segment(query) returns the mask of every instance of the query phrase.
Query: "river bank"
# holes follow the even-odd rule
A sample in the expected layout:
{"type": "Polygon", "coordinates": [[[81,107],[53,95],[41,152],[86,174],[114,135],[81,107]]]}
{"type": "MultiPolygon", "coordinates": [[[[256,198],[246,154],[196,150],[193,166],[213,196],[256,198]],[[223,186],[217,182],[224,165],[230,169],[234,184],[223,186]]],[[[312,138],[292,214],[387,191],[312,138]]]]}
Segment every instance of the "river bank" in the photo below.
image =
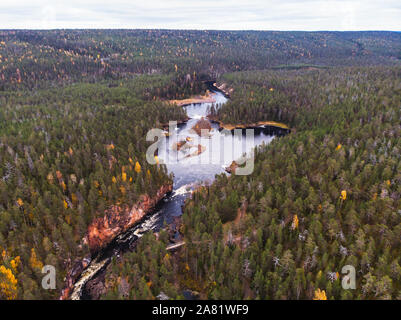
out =
{"type": "Polygon", "coordinates": [[[139,201],[134,204],[130,209],[128,206],[112,206],[108,209],[103,217],[95,219],[88,227],[88,231],[83,241],[89,245],[91,255],[76,261],[74,265],[66,276],[65,285],[61,293],[60,300],[73,299],[79,299],[84,289],[85,284],[104,268],[109,264],[112,255],[114,255],[115,242],[126,233],[143,221],[145,217],[151,214],[157,206],[168,194],[172,192],[173,186],[171,183],[160,187],[154,196],[142,195],[139,201]]]}
{"type": "Polygon", "coordinates": [[[263,127],[261,126],[268,127],[276,127],[285,130],[290,130],[290,128],[285,124],[273,121],[260,121],[255,123],[245,124],[226,124],[219,120],[210,116],[209,115],[209,119],[218,123],[221,129],[231,130],[238,129],[249,129],[263,127]]]}
{"type": "Polygon", "coordinates": [[[169,100],[169,103],[174,104],[175,104],[180,107],[181,107],[192,104],[209,103],[216,103],[215,94],[209,91],[207,91],[204,95],[200,95],[194,96],[190,98],[179,100],[169,100]]]}
{"type": "MultiPolygon", "coordinates": [[[[218,107],[228,101],[227,93],[216,87],[214,82],[207,84],[212,93],[213,102],[194,102],[187,104],[189,100],[181,100],[180,105],[183,105],[187,114],[187,121],[181,121],[176,131],[188,144],[188,148],[174,148],[175,141],[167,135],[165,140],[157,152],[161,163],[165,163],[169,174],[173,174],[173,185],[166,190],[159,191],[154,199],[144,198],[131,208],[112,207],[104,216],[92,222],[88,229],[87,241],[93,255],[82,260],[70,271],[66,281],[67,285],[62,294],[61,299],[99,299],[104,288],[105,276],[112,257],[121,255],[127,250],[131,250],[136,246],[137,240],[146,232],[163,228],[166,221],[168,226],[172,226],[174,218],[181,216],[183,205],[196,187],[208,181],[212,182],[217,174],[225,173],[226,167],[256,146],[270,143],[274,137],[286,134],[289,129],[285,126],[268,126],[276,122],[265,122],[255,125],[255,138],[252,145],[243,149],[242,137],[233,137],[233,149],[228,151],[228,159],[220,160],[220,142],[222,138],[220,131],[225,128],[217,121],[207,118],[210,108],[214,105],[218,107]],[[202,121],[210,123],[207,127],[210,134],[205,141],[205,146],[192,146],[197,150],[192,150],[189,142],[198,137],[198,133],[193,128],[202,121]],[[199,164],[201,154],[209,152],[213,158],[211,163],[199,164]]],[[[244,125],[238,125],[228,129],[244,128],[244,125]]],[[[205,95],[205,101],[209,101],[210,96],[205,95]]]]}

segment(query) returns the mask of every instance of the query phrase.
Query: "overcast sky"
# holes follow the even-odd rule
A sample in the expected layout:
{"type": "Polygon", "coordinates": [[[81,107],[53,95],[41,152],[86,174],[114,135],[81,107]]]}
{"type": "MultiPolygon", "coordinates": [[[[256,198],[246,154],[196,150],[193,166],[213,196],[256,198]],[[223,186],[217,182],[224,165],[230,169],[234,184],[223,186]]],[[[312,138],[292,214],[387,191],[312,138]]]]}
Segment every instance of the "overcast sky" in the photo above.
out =
{"type": "Polygon", "coordinates": [[[401,31],[401,0],[288,0],[159,0],[69,0],[65,1],[55,0],[0,0],[0,29],[22,28],[27,29],[80,28],[143,28],[188,29],[254,30],[391,30],[401,31]]]}

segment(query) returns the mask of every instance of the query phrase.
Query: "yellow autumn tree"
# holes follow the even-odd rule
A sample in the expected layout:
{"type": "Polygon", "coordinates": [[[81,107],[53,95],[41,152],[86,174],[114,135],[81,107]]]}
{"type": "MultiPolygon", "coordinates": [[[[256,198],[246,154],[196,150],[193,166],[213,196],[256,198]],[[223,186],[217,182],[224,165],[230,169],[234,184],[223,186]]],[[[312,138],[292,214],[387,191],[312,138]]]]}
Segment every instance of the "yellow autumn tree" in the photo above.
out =
{"type": "Polygon", "coordinates": [[[15,273],[17,272],[17,269],[20,264],[21,260],[20,261],[20,256],[18,256],[16,257],[10,261],[10,264],[15,273]]]}
{"type": "Polygon", "coordinates": [[[315,295],[313,299],[314,300],[327,300],[327,299],[326,295],[325,290],[320,290],[319,287],[316,291],[315,289],[315,295]]]}
{"type": "Polygon", "coordinates": [[[34,248],[31,249],[30,264],[33,269],[40,269],[40,271],[43,267],[43,263],[39,260],[38,259],[34,248]]]}
{"type": "Polygon", "coordinates": [[[74,193],[71,194],[72,203],[75,205],[77,204],[78,200],[77,195],[74,193]]]}
{"type": "Polygon", "coordinates": [[[124,172],[122,172],[122,180],[124,183],[127,179],[127,174],[124,172]]]}
{"type": "Polygon", "coordinates": [[[342,190],[341,193],[341,194],[340,198],[345,201],[347,197],[347,191],[346,190],[342,190]]]}
{"type": "Polygon", "coordinates": [[[24,204],[22,199],[20,198],[18,198],[17,201],[18,207],[24,206],[22,205],[24,204]]]}
{"type": "Polygon", "coordinates": [[[341,143],[340,145],[339,143],[336,148],[336,150],[340,150],[342,147],[341,143]]]}
{"type": "Polygon", "coordinates": [[[13,300],[17,298],[17,284],[18,282],[13,273],[11,269],[6,268],[5,266],[1,265],[0,268],[0,299],[13,300]]]}
{"type": "Polygon", "coordinates": [[[141,171],[141,166],[138,161],[137,161],[135,165],[135,171],[138,173],[142,172],[141,171]]]}
{"type": "Polygon", "coordinates": [[[126,190],[124,186],[121,186],[120,189],[121,192],[124,196],[126,194],[126,190]]]}

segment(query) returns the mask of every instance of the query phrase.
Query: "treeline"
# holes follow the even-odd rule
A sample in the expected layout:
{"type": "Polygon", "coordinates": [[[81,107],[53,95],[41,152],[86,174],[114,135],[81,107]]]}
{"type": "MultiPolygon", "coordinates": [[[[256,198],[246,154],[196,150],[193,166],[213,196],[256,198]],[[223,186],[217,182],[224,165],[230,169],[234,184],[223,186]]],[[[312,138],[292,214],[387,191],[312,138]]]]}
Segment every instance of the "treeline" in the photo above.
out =
{"type": "MultiPolygon", "coordinates": [[[[355,117],[360,111],[364,114],[369,112],[375,114],[381,110],[381,104],[372,105],[369,110],[361,108],[360,103],[366,104],[368,99],[373,99],[370,95],[363,92],[369,92],[373,95],[372,82],[376,83],[376,91],[381,93],[391,80],[385,78],[396,79],[399,74],[399,67],[391,68],[376,66],[374,67],[341,67],[320,69],[314,68],[303,68],[296,70],[269,70],[224,74],[218,82],[232,89],[230,100],[220,108],[211,110],[212,115],[224,123],[237,124],[247,124],[262,121],[274,121],[281,122],[295,129],[303,130],[317,126],[328,128],[335,124],[334,120],[364,121],[355,117]],[[344,85],[348,95],[342,94],[336,95],[332,93],[334,87],[344,85]],[[328,83],[327,78],[332,77],[337,82],[328,83]],[[336,114],[336,118],[332,118],[332,114],[336,114]],[[377,83],[377,76],[381,82],[377,83]]],[[[391,98],[390,92],[385,99],[391,98]]]]}
{"type": "Polygon", "coordinates": [[[54,30],[50,31],[4,30],[0,32],[0,90],[7,88],[34,88],[54,85],[58,86],[80,81],[92,82],[107,79],[128,79],[138,74],[160,74],[175,73],[183,79],[206,80],[219,76],[227,72],[264,69],[272,67],[305,64],[330,66],[357,65],[393,65],[400,62],[401,34],[396,32],[278,32],[256,31],[196,31],[174,30],[54,30]]]}
{"type": "MultiPolygon", "coordinates": [[[[183,233],[187,245],[169,261],[176,262],[167,270],[176,274],[165,278],[165,260],[152,258],[145,264],[128,257],[114,263],[111,277],[125,279],[130,298],[140,295],[145,286],[134,286],[128,265],[135,265],[151,293],[150,298],[154,298],[162,292],[173,298],[180,298],[184,289],[196,290],[205,299],[401,299],[401,222],[401,163],[400,159],[401,141],[400,111],[401,89],[401,68],[367,68],[346,68],[322,70],[283,71],[233,74],[223,77],[234,89],[233,100],[219,111],[219,115],[235,121],[247,116],[240,107],[248,105],[249,120],[254,121],[259,113],[268,115],[266,119],[288,122],[297,129],[286,137],[275,139],[270,145],[257,149],[254,173],[248,176],[219,176],[212,185],[199,190],[186,205],[183,217],[183,233]],[[356,290],[344,290],[341,285],[342,267],[352,265],[356,271],[356,290]],[[275,112],[276,102],[285,108],[280,119],[275,112]],[[253,91],[242,97],[239,93],[243,87],[253,91]]],[[[116,281],[109,288],[113,298],[126,298],[119,289],[122,282],[116,281]]],[[[154,245],[154,240],[149,235],[140,246],[154,245]]]]}

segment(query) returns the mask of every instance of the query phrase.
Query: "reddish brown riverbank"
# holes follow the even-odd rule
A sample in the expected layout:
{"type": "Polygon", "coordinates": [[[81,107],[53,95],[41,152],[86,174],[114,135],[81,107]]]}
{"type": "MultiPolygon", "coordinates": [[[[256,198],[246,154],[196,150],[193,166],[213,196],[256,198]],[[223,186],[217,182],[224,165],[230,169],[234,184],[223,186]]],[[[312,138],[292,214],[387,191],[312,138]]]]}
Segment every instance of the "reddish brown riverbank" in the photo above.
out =
{"type": "Polygon", "coordinates": [[[112,206],[102,218],[97,218],[89,225],[87,238],[89,247],[92,253],[96,252],[105,247],[118,235],[126,231],[138,222],[168,193],[172,191],[173,185],[163,185],[157,192],[155,196],[151,197],[148,195],[142,195],[138,202],[130,208],[127,206],[123,207],[117,206],[112,206]]]}
{"type": "MultiPolygon", "coordinates": [[[[146,195],[142,195],[139,201],[130,208],[129,206],[113,206],[107,211],[103,217],[95,219],[88,227],[87,234],[84,239],[88,243],[92,256],[109,245],[117,236],[125,232],[138,223],[156,206],[158,202],[162,200],[173,188],[172,184],[161,186],[153,197],[146,195]]],[[[63,300],[69,299],[71,294],[74,290],[75,283],[79,280],[82,273],[93,262],[89,256],[75,262],[65,279],[65,286],[61,293],[60,299],[63,300]]]]}

